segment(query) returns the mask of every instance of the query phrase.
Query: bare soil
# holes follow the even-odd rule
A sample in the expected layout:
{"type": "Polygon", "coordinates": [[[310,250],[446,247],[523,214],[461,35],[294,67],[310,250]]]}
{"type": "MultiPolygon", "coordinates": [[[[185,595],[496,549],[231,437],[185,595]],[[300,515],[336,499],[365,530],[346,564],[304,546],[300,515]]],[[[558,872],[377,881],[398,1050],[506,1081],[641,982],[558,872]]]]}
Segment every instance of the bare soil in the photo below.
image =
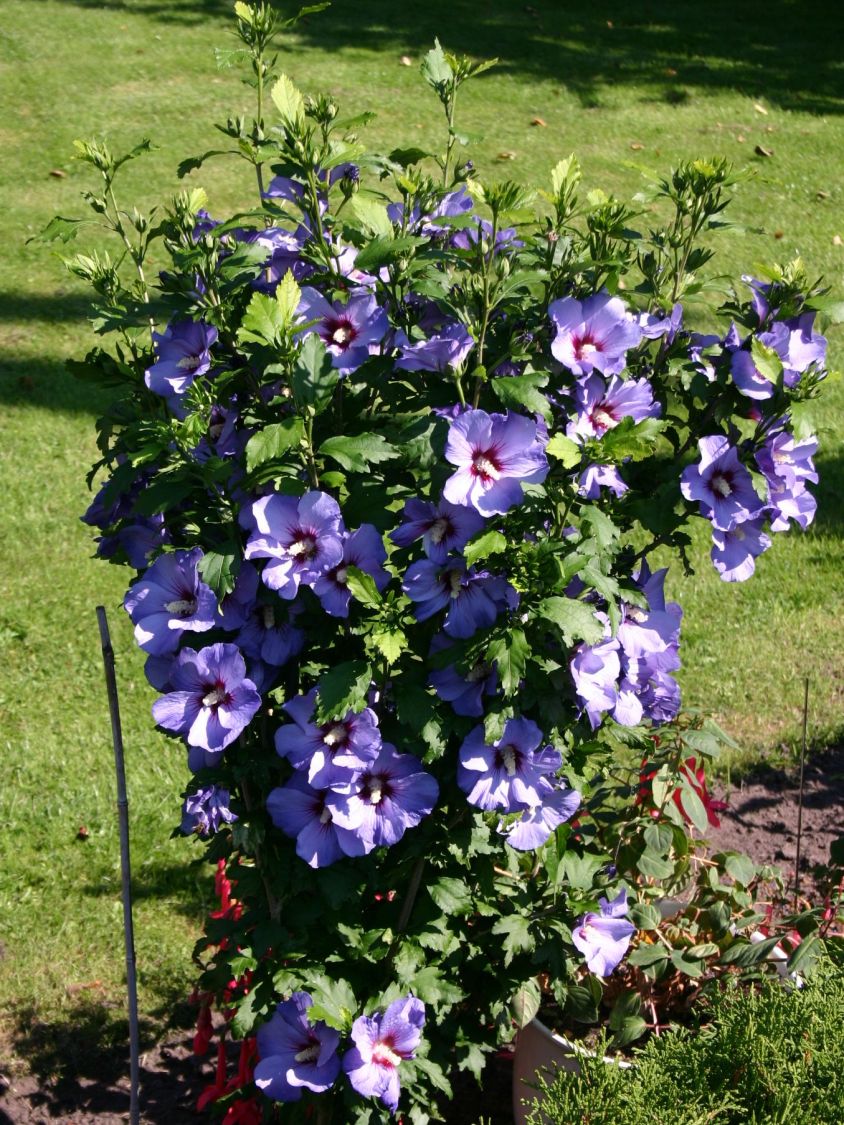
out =
{"type": "MultiPolygon", "coordinates": [[[[6,1063],[0,1061],[0,1125],[122,1125],[128,1120],[129,1102],[124,1020],[86,1000],[72,1025],[45,1025],[33,1017],[22,1016],[6,1063]]],[[[769,770],[746,779],[727,793],[717,793],[729,803],[719,830],[711,833],[714,849],[743,851],[760,864],[778,864],[793,889],[795,866],[800,785],[796,772],[769,770]]],[[[182,1028],[157,1041],[147,1036],[141,1067],[141,1119],[149,1125],[197,1125],[210,1117],[195,1114],[196,1099],[212,1077],[210,1060],[196,1058],[191,1050],[192,1031],[182,1028]]],[[[800,870],[801,894],[816,900],[824,885],[822,866],[828,862],[830,843],[844,831],[844,747],[814,757],[805,767],[800,870]]],[[[467,1076],[458,1076],[447,1125],[473,1125],[483,1119],[489,1125],[513,1125],[510,1110],[511,1061],[505,1053],[489,1063],[482,1092],[467,1076]]]]}

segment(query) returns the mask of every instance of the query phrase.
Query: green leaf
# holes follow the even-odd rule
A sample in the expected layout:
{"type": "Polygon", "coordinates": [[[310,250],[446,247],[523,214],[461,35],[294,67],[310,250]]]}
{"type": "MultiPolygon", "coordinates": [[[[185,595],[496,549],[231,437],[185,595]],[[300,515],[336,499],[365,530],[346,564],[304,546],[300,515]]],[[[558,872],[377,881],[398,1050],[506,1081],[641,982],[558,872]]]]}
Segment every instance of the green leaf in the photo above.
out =
{"type": "Polygon", "coordinates": [[[333,981],[326,974],[317,973],[309,979],[310,991],[314,1002],[309,1011],[309,1017],[314,1021],[321,1020],[333,1028],[342,1032],[348,1032],[360,1008],[350,984],[344,979],[333,981]]]}
{"type": "Polygon", "coordinates": [[[810,969],[815,962],[822,953],[824,948],[823,943],[815,932],[806,936],[791,954],[787,963],[788,973],[795,973],[804,970],[810,969]]]}
{"type": "Polygon", "coordinates": [[[198,570],[202,579],[213,591],[219,602],[233,590],[243,554],[238,544],[230,540],[217,549],[206,551],[198,563],[198,570]]]}
{"type": "Polygon", "coordinates": [[[492,933],[503,937],[504,962],[505,967],[512,963],[514,957],[521,953],[528,953],[534,949],[535,941],[529,930],[528,919],[520,914],[502,916],[495,922],[492,928],[492,933]]]}
{"type": "Polygon", "coordinates": [[[288,329],[292,326],[301,297],[301,290],[293,275],[292,270],[288,270],[276,290],[276,300],[278,304],[283,328],[288,329]]]}
{"type": "Polygon", "coordinates": [[[705,835],[710,831],[709,817],[706,809],[697,791],[692,785],[685,774],[681,774],[679,787],[682,810],[700,834],[705,835]]]}
{"type": "Polygon", "coordinates": [[[724,861],[724,867],[728,875],[737,883],[744,887],[748,887],[758,872],[754,862],[746,855],[740,853],[726,854],[724,861]]]}
{"type": "Polygon", "coordinates": [[[456,985],[451,983],[436,966],[431,965],[424,968],[415,970],[409,983],[415,994],[425,1003],[430,1004],[438,1009],[447,1009],[464,999],[465,993],[456,985]]]}
{"type": "Polygon", "coordinates": [[[363,194],[359,193],[352,199],[351,210],[352,214],[358,221],[363,228],[372,234],[392,241],[393,229],[385,204],[363,194]]]}
{"type": "Polygon", "coordinates": [[[453,80],[453,71],[440,44],[438,39],[435,39],[435,46],[426,54],[421,65],[421,72],[426,82],[439,93],[441,89],[453,80]]]}
{"type": "Polygon", "coordinates": [[[655,418],[646,418],[636,423],[630,416],[624,418],[613,428],[606,431],[601,441],[601,448],[604,454],[617,462],[630,458],[635,461],[644,460],[654,455],[657,437],[667,424],[662,420],[655,418]]]}
{"type": "Polygon", "coordinates": [[[275,298],[256,292],[252,296],[237,334],[237,340],[240,345],[254,343],[275,348],[279,346],[285,325],[279,303],[275,298]]]}
{"type": "Polygon", "coordinates": [[[666,855],[671,847],[674,838],[672,829],[668,825],[655,823],[646,826],[643,835],[645,843],[649,849],[660,855],[666,855]]]}
{"type": "Polygon", "coordinates": [[[510,1000],[510,1009],[517,1028],[523,1028],[533,1019],[539,1010],[541,999],[541,992],[537,981],[532,978],[522,984],[510,1000]]]}
{"type": "Polygon", "coordinates": [[[638,859],[636,865],[642,875],[659,880],[670,878],[674,872],[674,867],[671,862],[649,851],[645,851],[638,859]]]}
{"type": "Polygon", "coordinates": [[[614,1030],[613,1045],[617,1047],[622,1047],[634,1042],[643,1036],[649,1027],[642,1016],[636,1016],[625,1016],[614,1030]]]}
{"type": "Polygon", "coordinates": [[[300,417],[289,417],[278,423],[272,424],[257,432],[248,441],[246,447],[246,456],[247,470],[251,473],[259,466],[269,461],[280,460],[292,448],[299,445],[304,437],[304,424],[300,417]]]}
{"type": "Polygon", "coordinates": [[[330,404],[334,390],[339,380],[339,371],[333,367],[331,356],[317,333],[313,332],[306,336],[293,368],[292,377],[292,387],[295,401],[299,407],[312,406],[316,414],[322,413],[330,404]]]}
{"type": "Polygon", "coordinates": [[[39,233],[26,240],[28,242],[50,242],[58,240],[65,243],[69,242],[77,237],[79,225],[85,221],[81,219],[71,219],[56,215],[39,233]]]}
{"type": "Polygon", "coordinates": [[[755,335],[751,340],[751,354],[753,363],[760,375],[776,386],[783,371],[783,364],[778,354],[774,349],[762,343],[755,335]]]}
{"type": "Polygon", "coordinates": [[[499,531],[491,530],[472,540],[464,549],[464,555],[467,565],[471,567],[477,562],[487,558],[491,555],[503,553],[507,548],[507,540],[499,531]]]}
{"type": "Polygon", "coordinates": [[[582,522],[589,526],[599,547],[603,549],[610,547],[620,535],[620,530],[606,514],[599,508],[593,506],[587,509],[582,522]]]}
{"type": "Polygon", "coordinates": [[[660,944],[639,944],[627,958],[629,964],[643,968],[649,967],[668,960],[668,951],[660,944]]]}
{"type": "Polygon", "coordinates": [[[577,890],[592,891],[596,874],[603,864],[599,856],[588,854],[579,855],[575,852],[569,851],[563,855],[558,872],[558,885],[569,885],[577,890]]]}
{"type": "Polygon", "coordinates": [[[360,435],[331,437],[319,447],[319,454],[332,458],[348,471],[365,473],[371,464],[376,464],[399,457],[399,451],[392,446],[380,435],[372,433],[364,433],[360,435]]]}
{"type": "Polygon", "coordinates": [[[705,962],[688,956],[687,952],[681,949],[674,949],[670,956],[671,962],[677,971],[691,977],[695,978],[701,976],[705,970],[706,966],[705,962]]]}
{"type": "Polygon", "coordinates": [[[538,604],[536,611],[538,616],[550,622],[560,631],[565,644],[572,645],[578,640],[582,640],[591,645],[599,642],[604,634],[604,626],[595,616],[594,607],[576,599],[558,596],[545,599],[538,604]]]}
{"type": "Polygon", "coordinates": [[[367,607],[377,606],[382,602],[382,597],[376,585],[374,578],[369,574],[354,566],[347,566],[346,571],[346,584],[353,597],[367,607]]]}
{"type": "Polygon", "coordinates": [[[504,695],[509,697],[515,693],[524,674],[530,649],[524,633],[521,629],[513,629],[506,635],[493,641],[486,650],[485,657],[488,662],[496,662],[504,695]]]}
{"type": "Polygon", "coordinates": [[[304,100],[301,94],[289,78],[285,75],[281,75],[272,90],[271,97],[277,108],[284,124],[292,128],[301,125],[304,120],[304,100]]]}
{"type": "Polygon", "coordinates": [[[579,181],[581,176],[579,163],[575,155],[571,154],[570,156],[558,162],[551,173],[551,183],[554,196],[559,197],[564,186],[570,185],[575,186],[579,181]]]}
{"type": "Polygon", "coordinates": [[[403,630],[396,628],[389,630],[374,630],[370,635],[370,639],[379,652],[383,655],[389,667],[393,666],[400,658],[407,648],[407,638],[403,630]]]}
{"type": "Polygon", "coordinates": [[[395,238],[379,237],[374,239],[357,254],[355,261],[356,268],[368,272],[376,272],[381,268],[392,263],[404,256],[409,256],[416,247],[422,245],[426,240],[413,236],[402,236],[395,238]]]}
{"type": "Polygon", "coordinates": [[[366,706],[366,700],[372,677],[371,667],[367,662],[360,660],[342,662],[322,675],[319,680],[315,718],[316,723],[320,724],[336,719],[342,719],[348,711],[359,712],[366,706]]]}
{"type": "Polygon", "coordinates": [[[558,433],[552,436],[545,449],[546,454],[560,461],[564,468],[570,468],[579,463],[581,459],[581,451],[579,446],[573,441],[562,434],[558,433]]]}
{"type": "Polygon", "coordinates": [[[469,915],[473,910],[473,904],[471,892],[466,883],[461,879],[449,877],[442,877],[428,889],[430,896],[439,909],[447,916],[469,915]]]}
{"type": "Polygon", "coordinates": [[[493,378],[490,385],[501,403],[508,407],[524,407],[533,414],[539,413],[548,420],[551,416],[548,398],[538,389],[548,384],[548,373],[534,372],[516,376],[508,376],[493,378]]]}
{"type": "Polygon", "coordinates": [[[630,910],[630,916],[631,920],[636,926],[638,930],[647,931],[653,931],[657,930],[662,920],[661,912],[654,905],[637,902],[631,905],[630,910]]]}

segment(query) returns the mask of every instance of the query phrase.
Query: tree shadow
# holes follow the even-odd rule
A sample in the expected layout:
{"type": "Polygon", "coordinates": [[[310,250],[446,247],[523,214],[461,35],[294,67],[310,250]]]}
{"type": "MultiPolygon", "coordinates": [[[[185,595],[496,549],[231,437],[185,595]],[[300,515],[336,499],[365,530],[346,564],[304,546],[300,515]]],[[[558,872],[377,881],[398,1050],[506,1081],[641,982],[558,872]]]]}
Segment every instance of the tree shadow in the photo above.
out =
{"type": "MultiPolygon", "coordinates": [[[[159,863],[132,872],[131,888],[133,902],[137,903],[149,899],[168,899],[172,909],[191,919],[200,921],[205,918],[214,904],[209,870],[203,860],[166,864],[159,863]]],[[[119,886],[115,882],[90,884],[86,886],[83,893],[91,897],[113,897],[121,892],[119,886]]]]}
{"type": "Polygon", "coordinates": [[[0,356],[0,406],[17,407],[29,407],[72,414],[102,414],[110,400],[108,392],[91,384],[81,382],[69,373],[62,362],[52,357],[18,355],[8,353],[0,356]]]}
{"type": "MultiPolygon", "coordinates": [[[[785,769],[764,765],[748,774],[729,794],[728,810],[723,814],[721,828],[713,834],[713,841],[719,848],[732,847],[748,852],[757,863],[774,863],[793,866],[796,854],[800,797],[799,769],[785,769]]],[[[811,872],[821,882],[830,860],[829,847],[840,831],[840,810],[844,801],[844,745],[811,754],[805,765],[802,802],[801,874],[811,872]]]]}
{"type": "MultiPolygon", "coordinates": [[[[44,1119],[69,1120],[80,1113],[110,1120],[128,1116],[129,1102],[128,1020],[108,1003],[85,997],[52,1021],[43,1021],[34,1008],[17,1011],[13,1043],[16,1053],[26,1061],[31,1076],[14,1083],[14,1100],[9,1092],[4,1099],[9,1121],[34,1119],[39,1110],[44,1119]],[[33,1116],[22,1114],[25,1105],[33,1116]],[[15,1112],[15,1100],[20,1107],[20,1115],[15,1112]]],[[[196,1011],[185,1003],[168,1009],[168,1022],[183,1028],[160,1041],[161,1023],[141,1017],[141,1064],[140,1097],[142,1120],[160,1125],[185,1125],[196,1120],[194,1104],[209,1079],[202,1072],[202,1061],[192,1054],[190,1028],[196,1011]]]]}
{"type": "MultiPolygon", "coordinates": [[[[821,113],[844,112],[844,85],[839,46],[844,38],[844,6],[827,4],[815,15],[791,0],[711,0],[705,5],[648,0],[636,5],[602,5],[576,0],[563,6],[556,0],[492,0],[481,8],[474,0],[430,0],[425,6],[396,4],[394,0],[333,0],[330,10],[305,18],[296,28],[302,42],[315,47],[420,54],[438,37],[454,52],[501,60],[495,72],[549,81],[574,93],[585,106],[599,105],[603,88],[620,86],[645,87],[646,97],[683,102],[690,87],[703,91],[733,90],[787,109],[821,113]]],[[[116,10],[148,16],[164,24],[192,24],[231,17],[229,0],[64,0],[78,7],[116,10]]]]}

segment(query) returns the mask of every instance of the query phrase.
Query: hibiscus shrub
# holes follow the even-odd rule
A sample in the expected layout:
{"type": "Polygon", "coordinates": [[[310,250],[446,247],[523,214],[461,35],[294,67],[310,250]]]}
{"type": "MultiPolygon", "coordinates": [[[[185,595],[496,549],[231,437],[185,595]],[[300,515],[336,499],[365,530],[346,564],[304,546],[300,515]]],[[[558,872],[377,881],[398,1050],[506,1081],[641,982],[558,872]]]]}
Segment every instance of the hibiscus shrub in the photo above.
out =
{"type": "MultiPolygon", "coordinates": [[[[747,579],[775,533],[812,521],[815,439],[803,430],[803,408],[822,380],[825,342],[814,326],[824,298],[796,263],[751,280],[729,300],[729,330],[702,335],[687,325],[684,303],[702,293],[701,271],[736,177],[722,159],[686,163],[653,189],[661,226],[597,191],[579,202],[577,160],[560,161],[538,203],[523,186],[478,177],[453,126],[457,88],[484,67],[433,48],[421,66],[449,125],[442,153],[406,148],[372,155],[357,138],[366,118],[345,120],[331,97],[306,95],[273,71],[272,40],[280,21],[269,5],[237,3],[237,31],[257,89],[258,117],[221,125],[226,151],[252,165],[258,186],[253,209],[213,220],[200,187],[185,190],[160,217],[119,206],[114,178],[148,143],[117,159],[101,143],[79,143],[79,156],[101,174],[102,192],[88,195],[97,220],[120,238],[122,256],[76,255],[68,266],[95,286],[97,331],[115,339],[70,367],[117,392],[98,427],[104,482],[84,519],[99,530],[98,555],[139,571],[124,600],[155,691],[154,721],[188,751],[182,831],[201,840],[225,890],[200,946],[200,1048],[210,1040],[209,1003],[225,1010],[227,1034],[244,1041],[236,1079],[222,1071],[207,1098],[226,1107],[227,1121],[265,1119],[379,1122],[398,1108],[408,1122],[436,1120],[455,1069],[481,1074],[487,1056],[538,1008],[541,980],[574,1018],[594,1019],[603,983],[653,916],[653,900],[690,880],[689,824],[704,834],[712,814],[701,771],[721,739],[712,723],[677,720],[680,607],[664,597],[665,570],[648,566],[658,545],[685,558],[690,520],[712,524],[712,561],[727,583],[747,579]]],[[[77,222],[58,218],[44,237],[71,239],[77,222]]],[[[686,947],[680,970],[713,953],[710,946],[686,947]]]]}

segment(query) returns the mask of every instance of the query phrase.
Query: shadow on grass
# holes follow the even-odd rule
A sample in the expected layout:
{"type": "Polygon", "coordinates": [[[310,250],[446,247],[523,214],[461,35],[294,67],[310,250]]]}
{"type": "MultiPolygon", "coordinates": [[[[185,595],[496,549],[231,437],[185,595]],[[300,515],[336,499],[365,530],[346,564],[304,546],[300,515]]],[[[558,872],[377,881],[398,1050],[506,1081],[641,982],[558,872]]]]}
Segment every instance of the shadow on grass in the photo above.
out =
{"type": "MultiPolygon", "coordinates": [[[[31,1076],[15,1082],[14,1093],[20,1107],[17,1111],[8,1094],[3,1103],[9,1121],[37,1120],[39,1110],[45,1119],[76,1120],[77,1114],[86,1114],[84,1120],[103,1117],[107,1122],[129,1114],[128,1020],[112,1005],[86,996],[51,1022],[40,1019],[36,1009],[17,1011],[13,1044],[16,1052],[26,1063],[31,1076]],[[21,1113],[24,1104],[30,1113],[21,1113]]],[[[160,1041],[161,1025],[147,1018],[141,1018],[141,1067],[140,1100],[143,1121],[164,1125],[181,1125],[196,1120],[194,1109],[197,1098],[209,1080],[201,1072],[201,1062],[191,1054],[191,1034],[183,1030],[160,1041]]],[[[187,1003],[167,1009],[168,1023],[190,1028],[196,1013],[187,1003]]],[[[4,1121],[4,1110],[0,1108],[0,1122],[4,1121]]]]}
{"type": "MultiPolygon", "coordinates": [[[[161,900],[166,898],[171,909],[195,921],[202,921],[216,904],[212,894],[211,868],[201,861],[194,863],[160,864],[132,872],[132,897],[135,904],[150,899],[161,900]]],[[[111,882],[87,885],[82,892],[91,897],[113,897],[121,895],[119,882],[111,882]]]]}
{"type": "MultiPolygon", "coordinates": [[[[687,98],[689,88],[707,91],[734,90],[788,109],[820,113],[844,113],[844,74],[841,69],[840,44],[844,35],[844,5],[826,4],[815,14],[791,0],[711,0],[705,5],[648,0],[636,5],[600,5],[579,0],[562,6],[558,0],[493,0],[482,6],[474,0],[430,0],[426,5],[401,5],[392,0],[333,0],[330,10],[306,18],[297,29],[302,40],[315,47],[420,54],[438,36],[451,51],[501,60],[496,72],[552,81],[574,93],[586,107],[599,105],[604,87],[624,85],[646,90],[646,96],[678,104],[687,98]]],[[[164,24],[193,24],[215,18],[228,22],[232,4],[227,0],[63,0],[77,7],[145,15],[164,24]]],[[[293,3],[283,9],[291,14],[300,5],[293,3]]]]}
{"type": "Polygon", "coordinates": [[[85,413],[95,415],[101,414],[110,400],[108,393],[93,385],[78,380],[67,371],[62,362],[52,358],[22,356],[9,353],[0,356],[0,406],[27,407],[57,411],[72,414],[85,413]]]}

